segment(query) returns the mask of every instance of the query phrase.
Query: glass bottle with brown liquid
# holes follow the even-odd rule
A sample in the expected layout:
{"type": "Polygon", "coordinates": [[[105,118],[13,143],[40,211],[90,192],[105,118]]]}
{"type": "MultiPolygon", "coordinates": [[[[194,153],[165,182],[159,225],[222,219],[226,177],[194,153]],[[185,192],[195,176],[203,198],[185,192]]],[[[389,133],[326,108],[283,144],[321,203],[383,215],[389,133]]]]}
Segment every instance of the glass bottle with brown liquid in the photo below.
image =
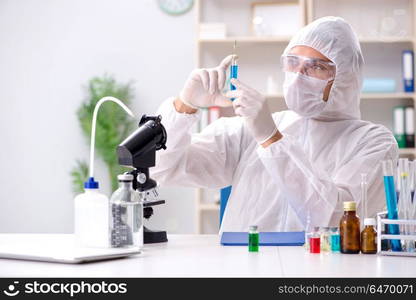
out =
{"type": "Polygon", "coordinates": [[[356,214],[356,202],[351,201],[349,202],[344,202],[344,214],[340,221],[340,247],[341,253],[350,254],[358,254],[360,251],[360,222],[358,217],[356,214]]]}
{"type": "Polygon", "coordinates": [[[361,252],[364,254],[373,254],[377,253],[377,233],[374,227],[375,227],[376,222],[374,218],[365,218],[364,221],[365,228],[364,229],[361,233],[361,252]]]}

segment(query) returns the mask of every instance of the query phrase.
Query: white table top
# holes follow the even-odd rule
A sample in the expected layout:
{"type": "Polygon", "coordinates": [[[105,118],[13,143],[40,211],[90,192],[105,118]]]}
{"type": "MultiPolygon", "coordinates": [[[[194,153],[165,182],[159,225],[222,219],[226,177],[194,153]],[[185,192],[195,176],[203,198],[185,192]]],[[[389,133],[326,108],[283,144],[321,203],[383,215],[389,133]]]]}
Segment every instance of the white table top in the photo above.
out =
{"type": "MultiPolygon", "coordinates": [[[[247,247],[233,246],[220,246],[218,235],[168,235],[169,242],[164,244],[145,245],[143,254],[128,258],[76,265],[0,259],[0,277],[416,277],[416,257],[395,257],[375,255],[349,255],[328,253],[328,254],[309,254],[301,247],[260,247],[259,253],[249,253],[247,247]]],[[[0,234],[0,242],[6,238],[10,238],[10,234],[0,234]]],[[[51,239],[57,236],[50,234],[51,239]]]]}

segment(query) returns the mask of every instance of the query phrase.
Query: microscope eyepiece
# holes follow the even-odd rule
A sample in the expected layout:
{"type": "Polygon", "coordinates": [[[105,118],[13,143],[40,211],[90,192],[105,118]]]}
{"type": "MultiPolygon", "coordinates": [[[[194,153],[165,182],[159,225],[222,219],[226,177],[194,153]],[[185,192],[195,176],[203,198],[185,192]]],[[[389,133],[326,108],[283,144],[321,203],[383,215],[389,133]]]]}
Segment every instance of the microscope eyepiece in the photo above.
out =
{"type": "Polygon", "coordinates": [[[139,123],[139,127],[117,147],[117,153],[120,165],[136,168],[147,168],[155,166],[155,152],[161,149],[166,149],[167,133],[161,122],[161,116],[149,116],[143,115],[139,123]]]}

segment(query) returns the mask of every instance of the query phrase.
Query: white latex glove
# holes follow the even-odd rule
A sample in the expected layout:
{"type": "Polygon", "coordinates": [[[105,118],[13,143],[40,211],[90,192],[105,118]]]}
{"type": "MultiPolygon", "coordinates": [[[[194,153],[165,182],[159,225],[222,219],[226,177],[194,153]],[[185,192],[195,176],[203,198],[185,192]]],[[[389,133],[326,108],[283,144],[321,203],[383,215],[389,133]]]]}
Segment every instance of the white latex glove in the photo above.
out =
{"type": "Polygon", "coordinates": [[[240,116],[244,117],[247,126],[258,143],[262,144],[272,137],[277,132],[277,128],[272,117],[265,97],[259,93],[259,92],[243,83],[237,79],[231,79],[231,83],[236,87],[236,90],[227,92],[226,96],[230,98],[235,98],[233,105],[235,113],[240,116]]]}
{"type": "Polygon", "coordinates": [[[214,68],[204,69],[197,69],[192,72],[189,77],[180,93],[180,100],[189,106],[196,109],[198,108],[215,106],[226,107],[232,106],[232,102],[224,95],[222,93],[226,80],[226,72],[232,60],[233,55],[228,55],[220,64],[220,65],[214,68]]]}

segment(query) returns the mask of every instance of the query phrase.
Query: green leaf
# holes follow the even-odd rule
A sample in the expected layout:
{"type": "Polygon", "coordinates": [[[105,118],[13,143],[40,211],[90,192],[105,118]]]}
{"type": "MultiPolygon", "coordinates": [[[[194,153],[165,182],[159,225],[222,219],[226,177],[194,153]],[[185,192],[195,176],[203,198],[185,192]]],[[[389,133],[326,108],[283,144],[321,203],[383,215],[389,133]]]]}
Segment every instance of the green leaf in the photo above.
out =
{"type": "Polygon", "coordinates": [[[73,191],[74,194],[79,194],[83,192],[84,190],[84,183],[88,178],[89,169],[87,163],[84,161],[77,160],[76,162],[76,166],[74,166],[71,172],[73,191]]]}

